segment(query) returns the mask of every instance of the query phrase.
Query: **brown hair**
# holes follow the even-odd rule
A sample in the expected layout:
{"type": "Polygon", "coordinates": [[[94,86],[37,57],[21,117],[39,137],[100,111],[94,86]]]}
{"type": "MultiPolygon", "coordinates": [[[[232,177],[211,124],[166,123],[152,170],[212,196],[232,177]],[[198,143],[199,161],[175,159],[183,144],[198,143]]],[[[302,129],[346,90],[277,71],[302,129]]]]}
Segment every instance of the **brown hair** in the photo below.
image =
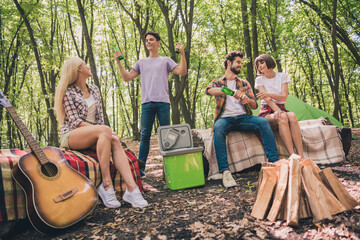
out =
{"type": "Polygon", "coordinates": [[[227,63],[228,60],[232,63],[236,57],[244,58],[243,57],[243,53],[240,51],[233,51],[227,54],[225,59],[224,64],[225,69],[227,69],[228,64],[227,63]]]}
{"type": "Polygon", "coordinates": [[[268,54],[262,54],[257,57],[256,58],[254,62],[255,68],[256,69],[258,74],[261,72],[258,69],[258,63],[261,62],[265,62],[267,67],[267,68],[271,69],[270,68],[274,69],[276,67],[276,63],[273,57],[268,54]]]}
{"type": "Polygon", "coordinates": [[[159,33],[158,33],[154,31],[149,31],[145,34],[145,38],[148,36],[146,35],[151,35],[155,37],[157,41],[160,41],[161,39],[159,33]]]}

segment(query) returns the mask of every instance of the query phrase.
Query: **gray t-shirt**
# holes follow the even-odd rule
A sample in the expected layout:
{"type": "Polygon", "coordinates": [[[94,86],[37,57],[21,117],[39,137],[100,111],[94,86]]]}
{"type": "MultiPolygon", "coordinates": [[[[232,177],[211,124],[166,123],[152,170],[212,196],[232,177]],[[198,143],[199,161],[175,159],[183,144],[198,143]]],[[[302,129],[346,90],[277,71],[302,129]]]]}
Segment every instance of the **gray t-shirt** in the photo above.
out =
{"type": "Polygon", "coordinates": [[[160,57],[141,59],[137,61],[133,68],[138,74],[141,74],[141,103],[154,102],[165,102],[170,103],[169,96],[168,81],[170,72],[177,66],[177,63],[168,57],[164,57],[160,56],[160,57]]]}

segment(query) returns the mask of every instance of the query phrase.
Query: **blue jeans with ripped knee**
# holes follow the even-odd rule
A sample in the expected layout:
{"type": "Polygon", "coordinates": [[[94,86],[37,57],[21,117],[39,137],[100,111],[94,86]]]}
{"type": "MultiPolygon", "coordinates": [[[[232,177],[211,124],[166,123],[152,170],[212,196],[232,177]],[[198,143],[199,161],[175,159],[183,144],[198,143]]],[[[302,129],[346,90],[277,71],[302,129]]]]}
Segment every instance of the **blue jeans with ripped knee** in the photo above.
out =
{"type": "Polygon", "coordinates": [[[215,122],[214,129],[214,145],[220,173],[226,170],[229,170],[229,166],[227,157],[226,136],[230,131],[257,132],[260,133],[265,152],[269,162],[274,162],[278,160],[279,156],[276,145],[275,139],[271,128],[268,119],[261,117],[253,116],[249,116],[244,114],[233,117],[226,117],[220,118],[215,122]]]}

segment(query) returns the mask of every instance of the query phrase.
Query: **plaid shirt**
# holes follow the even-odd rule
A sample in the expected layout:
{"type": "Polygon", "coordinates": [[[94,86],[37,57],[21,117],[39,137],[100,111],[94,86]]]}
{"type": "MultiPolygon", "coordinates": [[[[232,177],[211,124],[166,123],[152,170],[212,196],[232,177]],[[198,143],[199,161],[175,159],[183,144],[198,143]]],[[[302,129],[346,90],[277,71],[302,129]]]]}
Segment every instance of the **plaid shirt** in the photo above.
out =
{"type": "MultiPolygon", "coordinates": [[[[80,123],[86,119],[88,112],[88,107],[81,91],[75,84],[74,84],[67,87],[67,91],[65,93],[63,101],[63,105],[65,110],[65,117],[64,122],[60,129],[60,133],[63,134],[76,128],[80,123]]],[[[98,88],[94,85],[87,85],[90,91],[90,94],[94,95],[96,107],[95,122],[92,124],[100,125],[104,124],[103,113],[100,92],[98,88]]]]}
{"type": "MultiPolygon", "coordinates": [[[[248,81],[236,77],[235,82],[236,80],[236,89],[241,91],[242,93],[247,95],[250,99],[253,99],[256,103],[257,107],[257,103],[252,90],[251,86],[248,81]]],[[[216,121],[220,118],[223,113],[225,109],[226,103],[226,96],[214,96],[216,101],[215,117],[214,118],[213,128],[216,121]]],[[[216,79],[209,83],[208,87],[204,90],[207,95],[210,95],[208,91],[212,88],[217,87],[221,88],[222,86],[226,86],[227,88],[227,79],[223,76],[222,78],[216,79]]],[[[247,116],[248,115],[252,115],[252,111],[246,111],[247,116]]],[[[247,110],[246,108],[243,109],[247,110]]]]}

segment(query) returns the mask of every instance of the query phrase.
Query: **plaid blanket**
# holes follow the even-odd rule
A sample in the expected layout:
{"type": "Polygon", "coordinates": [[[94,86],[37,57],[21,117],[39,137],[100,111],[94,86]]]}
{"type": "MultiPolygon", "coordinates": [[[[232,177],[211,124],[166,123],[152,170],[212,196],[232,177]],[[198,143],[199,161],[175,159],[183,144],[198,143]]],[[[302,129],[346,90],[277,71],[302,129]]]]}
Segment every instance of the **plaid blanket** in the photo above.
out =
{"type": "MultiPolygon", "coordinates": [[[[11,172],[13,167],[26,152],[18,149],[0,149],[0,222],[26,218],[25,196],[20,186],[12,179],[11,172]]],[[[85,176],[97,187],[101,182],[101,176],[100,167],[95,153],[91,151],[76,151],[61,149],[70,166],[85,176]]],[[[116,193],[119,198],[124,194],[126,187],[125,183],[118,172],[117,172],[113,163],[110,163],[110,171],[116,193]]],[[[130,167],[135,181],[143,193],[143,188],[140,176],[138,163],[136,158],[130,150],[126,150],[125,152],[128,157],[130,167]]]]}
{"type": "MultiPolygon", "coordinates": [[[[315,120],[300,121],[304,151],[304,157],[312,159],[317,164],[330,164],[343,161],[345,157],[340,136],[337,130],[336,126],[328,125],[323,125],[323,120],[313,121],[315,120]]],[[[261,142],[256,134],[250,133],[238,132],[234,131],[229,133],[227,136],[227,151],[230,171],[234,173],[267,161],[264,149],[261,142]]],[[[204,155],[209,162],[209,180],[218,174],[218,168],[214,145],[213,142],[213,135],[210,129],[206,130],[195,130],[198,137],[202,139],[205,148],[204,155]]],[[[284,145],[278,132],[274,130],[274,134],[280,158],[288,158],[289,154],[284,145]]]]}

